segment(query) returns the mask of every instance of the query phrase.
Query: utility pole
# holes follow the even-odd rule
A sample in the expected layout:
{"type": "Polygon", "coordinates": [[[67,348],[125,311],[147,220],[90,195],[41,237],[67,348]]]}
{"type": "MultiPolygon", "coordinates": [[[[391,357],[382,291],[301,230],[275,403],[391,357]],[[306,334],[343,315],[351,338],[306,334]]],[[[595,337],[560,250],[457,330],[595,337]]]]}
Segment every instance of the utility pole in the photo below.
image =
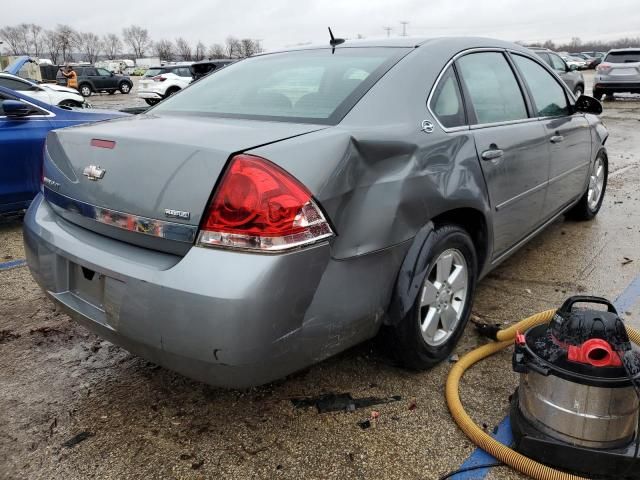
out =
{"type": "Polygon", "coordinates": [[[386,31],[387,34],[387,37],[390,37],[390,34],[392,30],[392,27],[387,26],[385,27],[382,28],[386,31]]]}
{"type": "Polygon", "coordinates": [[[402,27],[403,29],[401,37],[402,36],[407,36],[406,29],[407,25],[411,22],[405,21],[401,21],[402,27]]]}

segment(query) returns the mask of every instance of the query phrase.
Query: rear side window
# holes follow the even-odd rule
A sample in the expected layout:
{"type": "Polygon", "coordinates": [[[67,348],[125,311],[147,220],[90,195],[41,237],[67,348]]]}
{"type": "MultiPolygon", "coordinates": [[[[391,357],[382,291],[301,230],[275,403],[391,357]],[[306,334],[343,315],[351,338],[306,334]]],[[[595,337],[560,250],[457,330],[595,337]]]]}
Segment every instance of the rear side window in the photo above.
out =
{"type": "Polygon", "coordinates": [[[552,68],[557,71],[560,72],[566,72],[566,65],[565,63],[560,56],[554,54],[550,54],[551,64],[552,68]]]}
{"type": "Polygon", "coordinates": [[[256,56],[240,61],[204,78],[179,95],[170,97],[153,109],[157,112],[164,111],[209,115],[230,118],[265,119],[287,121],[334,124],[339,122],[369,88],[374,85],[387,70],[411,50],[404,48],[339,48],[333,54],[331,49],[305,50],[256,56]]]}
{"type": "Polygon", "coordinates": [[[0,77],[0,86],[8,88],[13,90],[20,91],[26,91],[32,89],[32,85],[26,82],[24,82],[14,79],[8,78],[4,78],[0,77]]]}
{"type": "Polygon", "coordinates": [[[153,77],[162,74],[162,73],[166,73],[166,69],[160,68],[150,68],[145,72],[144,77],[153,77]]]}
{"type": "Polygon", "coordinates": [[[633,50],[635,51],[614,52],[610,52],[606,57],[604,61],[610,63],[636,63],[640,62],[640,50],[633,50]]]}
{"type": "Polygon", "coordinates": [[[564,89],[547,70],[533,61],[520,55],[514,55],[513,58],[518,68],[521,72],[533,97],[538,117],[548,117],[565,116],[570,114],[569,107],[564,89]]]}
{"type": "Polygon", "coordinates": [[[481,52],[467,55],[458,60],[459,72],[469,95],[471,104],[478,124],[486,124],[518,120],[528,118],[527,110],[523,96],[513,71],[501,52],[481,52]]]}
{"type": "Polygon", "coordinates": [[[463,103],[459,88],[459,86],[454,69],[450,66],[440,80],[431,99],[430,106],[433,113],[444,127],[448,128],[452,128],[466,125],[466,121],[463,103]]]}
{"type": "Polygon", "coordinates": [[[97,72],[95,68],[86,68],[84,71],[84,75],[87,76],[97,76],[97,72]]]}

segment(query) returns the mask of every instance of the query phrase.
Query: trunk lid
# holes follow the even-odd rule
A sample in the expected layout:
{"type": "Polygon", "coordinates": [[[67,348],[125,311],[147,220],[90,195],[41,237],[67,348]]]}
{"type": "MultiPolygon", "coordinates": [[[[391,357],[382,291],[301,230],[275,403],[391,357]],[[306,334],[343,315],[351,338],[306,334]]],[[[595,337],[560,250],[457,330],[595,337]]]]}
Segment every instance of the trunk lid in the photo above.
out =
{"type": "Polygon", "coordinates": [[[75,223],[109,236],[150,248],[184,254],[194,242],[185,232],[196,231],[214,187],[230,156],[242,151],[325,128],[317,125],[176,115],[143,115],[135,117],[55,131],[48,136],[44,170],[45,197],[60,215],[75,223]]]}

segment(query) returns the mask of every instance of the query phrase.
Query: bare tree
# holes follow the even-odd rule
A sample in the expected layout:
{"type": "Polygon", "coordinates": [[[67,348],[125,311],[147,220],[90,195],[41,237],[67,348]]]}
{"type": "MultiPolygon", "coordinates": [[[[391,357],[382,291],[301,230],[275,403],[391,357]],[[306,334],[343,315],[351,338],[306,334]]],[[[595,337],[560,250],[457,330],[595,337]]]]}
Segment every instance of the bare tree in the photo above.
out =
{"type": "Polygon", "coordinates": [[[36,58],[39,58],[44,48],[43,28],[39,25],[35,24],[29,24],[30,45],[30,49],[36,58]]]}
{"type": "Polygon", "coordinates": [[[551,40],[546,40],[542,45],[543,48],[546,48],[550,50],[555,50],[556,48],[556,47],[555,43],[551,40]]]}
{"type": "Polygon", "coordinates": [[[71,62],[74,60],[73,55],[73,48],[77,47],[79,39],[78,34],[73,28],[68,25],[60,24],[56,28],[56,33],[58,37],[60,52],[62,59],[62,63],[71,62]]]}
{"type": "Polygon", "coordinates": [[[191,47],[188,42],[188,41],[181,37],[178,37],[175,41],[177,55],[181,57],[185,61],[192,61],[192,51],[191,47]]]}
{"type": "Polygon", "coordinates": [[[0,29],[0,38],[6,43],[9,50],[12,55],[21,55],[28,54],[29,47],[28,42],[28,24],[21,24],[17,26],[7,26],[0,29]]]}
{"type": "Polygon", "coordinates": [[[245,38],[240,41],[240,56],[245,58],[262,52],[262,49],[258,40],[256,40],[245,38]]]}
{"type": "Polygon", "coordinates": [[[173,43],[171,41],[163,39],[157,42],[153,45],[154,52],[156,56],[160,58],[161,61],[170,61],[174,60],[174,55],[175,55],[173,43]]]}
{"type": "Polygon", "coordinates": [[[193,60],[196,61],[200,61],[204,59],[205,59],[206,53],[206,48],[204,44],[200,41],[199,41],[195,48],[194,56],[193,60]]]}
{"type": "Polygon", "coordinates": [[[124,42],[128,44],[136,58],[140,58],[144,57],[145,52],[152,44],[148,32],[148,30],[136,25],[131,25],[132,26],[123,29],[123,36],[124,42]]]}
{"type": "Polygon", "coordinates": [[[103,36],[103,47],[106,55],[108,59],[112,60],[117,58],[120,54],[122,49],[122,42],[117,34],[110,33],[103,36]]]}
{"type": "Polygon", "coordinates": [[[226,54],[225,51],[225,47],[220,44],[216,43],[211,45],[208,51],[208,57],[212,59],[218,59],[225,58],[226,54]]]}
{"type": "Polygon", "coordinates": [[[91,32],[86,33],[79,33],[77,37],[77,45],[80,50],[85,56],[86,61],[92,64],[96,62],[100,53],[102,49],[102,43],[99,37],[95,34],[91,32]]]}
{"type": "Polygon", "coordinates": [[[43,38],[44,48],[53,64],[58,64],[61,49],[59,36],[57,32],[52,30],[48,30],[44,32],[43,38]]]}
{"type": "Polygon", "coordinates": [[[230,59],[234,58],[238,58],[241,56],[241,52],[242,48],[241,43],[238,39],[232,36],[228,36],[225,42],[225,52],[226,56],[230,59]]]}
{"type": "Polygon", "coordinates": [[[572,49],[576,49],[580,47],[582,43],[581,39],[578,37],[572,37],[570,44],[572,49]]]}

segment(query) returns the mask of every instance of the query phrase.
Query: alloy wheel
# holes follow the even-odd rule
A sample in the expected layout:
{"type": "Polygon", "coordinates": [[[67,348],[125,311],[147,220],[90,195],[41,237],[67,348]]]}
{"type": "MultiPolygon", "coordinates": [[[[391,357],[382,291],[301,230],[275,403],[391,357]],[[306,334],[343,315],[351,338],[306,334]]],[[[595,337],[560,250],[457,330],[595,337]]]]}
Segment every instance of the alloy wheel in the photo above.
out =
{"type": "Polygon", "coordinates": [[[466,259],[458,249],[447,249],[439,255],[431,267],[423,285],[420,302],[419,315],[419,324],[423,339],[429,346],[439,346],[445,343],[454,333],[463,315],[468,300],[469,284],[469,273],[466,259]]]}
{"type": "Polygon", "coordinates": [[[601,157],[598,157],[594,163],[590,175],[588,193],[588,208],[593,211],[596,210],[600,202],[603,191],[605,179],[605,166],[601,157]]]}

